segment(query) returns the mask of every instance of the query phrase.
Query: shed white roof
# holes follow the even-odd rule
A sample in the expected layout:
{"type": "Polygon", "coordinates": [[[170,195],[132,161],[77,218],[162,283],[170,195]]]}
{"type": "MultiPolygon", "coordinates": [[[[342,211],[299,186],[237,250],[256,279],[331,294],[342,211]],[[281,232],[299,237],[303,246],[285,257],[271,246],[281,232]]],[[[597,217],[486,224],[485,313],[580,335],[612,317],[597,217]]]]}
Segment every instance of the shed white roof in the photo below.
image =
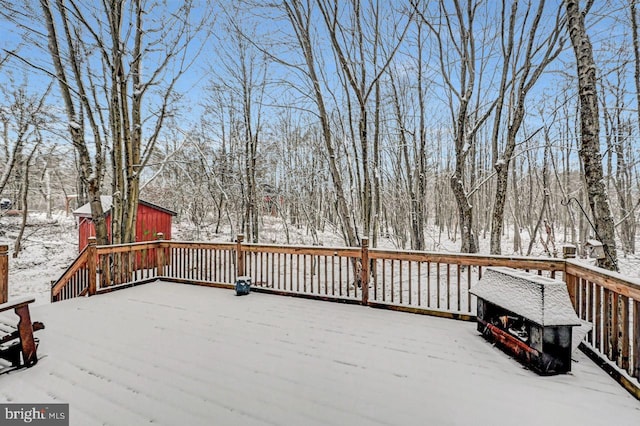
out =
{"type": "MultiPolygon", "coordinates": [[[[87,203],[73,211],[74,216],[91,216],[91,207],[90,203],[87,203]]],[[[103,212],[108,212],[112,208],[113,202],[112,196],[106,196],[104,195],[100,197],[102,206],[103,212]]]]}

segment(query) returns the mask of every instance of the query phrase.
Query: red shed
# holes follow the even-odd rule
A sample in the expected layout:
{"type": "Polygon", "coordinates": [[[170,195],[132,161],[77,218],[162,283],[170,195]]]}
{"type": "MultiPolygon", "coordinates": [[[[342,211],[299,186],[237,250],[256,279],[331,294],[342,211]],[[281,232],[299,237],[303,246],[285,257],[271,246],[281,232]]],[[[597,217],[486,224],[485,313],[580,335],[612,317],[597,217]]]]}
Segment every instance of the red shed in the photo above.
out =
{"type": "MultiPolygon", "coordinates": [[[[172,217],[178,214],[170,210],[143,200],[139,200],[137,215],[136,230],[136,242],[156,240],[158,233],[163,233],[165,239],[171,239],[171,233],[172,217]]],[[[95,236],[95,227],[92,220],[91,213],[90,204],[88,203],[73,212],[74,216],[78,217],[79,235],[79,251],[81,251],[86,247],[89,237],[95,236]]],[[[102,196],[101,199],[103,210],[106,214],[106,218],[109,240],[111,240],[111,218],[112,196],[102,196]]]]}

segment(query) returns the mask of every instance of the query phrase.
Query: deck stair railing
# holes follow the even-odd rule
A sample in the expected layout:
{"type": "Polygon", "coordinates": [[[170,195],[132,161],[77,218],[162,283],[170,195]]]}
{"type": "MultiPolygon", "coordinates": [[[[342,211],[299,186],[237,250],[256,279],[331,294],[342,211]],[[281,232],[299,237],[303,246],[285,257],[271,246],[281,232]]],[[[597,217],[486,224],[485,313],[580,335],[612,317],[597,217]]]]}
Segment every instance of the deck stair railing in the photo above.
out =
{"type": "Polygon", "coordinates": [[[608,371],[640,399],[640,282],[569,259],[550,259],[510,256],[495,256],[372,249],[365,238],[361,247],[287,246],[245,243],[241,234],[235,242],[224,243],[180,242],[165,239],[159,234],[159,241],[109,246],[96,246],[94,239],[52,287],[52,302],[81,296],[98,294],[129,286],[164,279],[180,283],[232,288],[237,276],[249,275],[252,279],[252,290],[257,291],[357,304],[473,321],[475,314],[475,300],[468,291],[482,276],[484,268],[492,266],[505,266],[566,281],[575,310],[581,318],[593,323],[593,329],[586,338],[581,348],[593,358],[601,360],[603,367],[617,367],[608,371]]]}
{"type": "Polygon", "coordinates": [[[91,280],[89,276],[88,257],[89,252],[95,249],[95,242],[83,249],[73,263],[69,266],[58,280],[52,283],[51,292],[51,301],[54,302],[68,299],[87,295],[89,292],[89,284],[91,280]]]}

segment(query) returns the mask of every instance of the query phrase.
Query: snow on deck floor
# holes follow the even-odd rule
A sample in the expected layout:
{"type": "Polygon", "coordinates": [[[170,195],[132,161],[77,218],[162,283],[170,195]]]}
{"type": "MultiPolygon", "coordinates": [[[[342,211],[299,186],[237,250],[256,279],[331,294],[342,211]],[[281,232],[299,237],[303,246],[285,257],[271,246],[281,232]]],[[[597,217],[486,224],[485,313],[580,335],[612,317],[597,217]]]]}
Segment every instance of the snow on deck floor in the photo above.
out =
{"type": "Polygon", "coordinates": [[[0,402],[70,402],[71,425],[263,425],[456,425],[463,424],[486,425],[640,425],[640,404],[587,358],[576,352],[572,374],[540,378],[481,338],[472,323],[345,305],[255,293],[240,298],[227,290],[159,282],[98,296],[32,307],[32,320],[43,321],[47,329],[39,331],[41,360],[33,368],[0,375],[0,402]]]}

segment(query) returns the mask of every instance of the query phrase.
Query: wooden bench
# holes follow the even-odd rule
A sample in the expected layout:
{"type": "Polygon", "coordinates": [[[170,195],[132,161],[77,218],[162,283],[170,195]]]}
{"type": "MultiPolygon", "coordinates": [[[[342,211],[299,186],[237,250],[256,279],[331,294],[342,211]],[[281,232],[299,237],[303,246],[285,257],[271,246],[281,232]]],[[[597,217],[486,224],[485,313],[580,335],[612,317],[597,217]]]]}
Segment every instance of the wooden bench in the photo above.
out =
{"type": "Polygon", "coordinates": [[[37,355],[37,350],[38,342],[34,337],[33,332],[44,328],[44,324],[40,322],[31,323],[29,304],[36,300],[33,298],[22,298],[6,303],[0,304],[0,313],[6,311],[13,309],[15,314],[20,318],[16,327],[3,321],[0,324],[0,359],[8,360],[13,368],[30,367],[36,364],[38,360],[37,355]]]}

